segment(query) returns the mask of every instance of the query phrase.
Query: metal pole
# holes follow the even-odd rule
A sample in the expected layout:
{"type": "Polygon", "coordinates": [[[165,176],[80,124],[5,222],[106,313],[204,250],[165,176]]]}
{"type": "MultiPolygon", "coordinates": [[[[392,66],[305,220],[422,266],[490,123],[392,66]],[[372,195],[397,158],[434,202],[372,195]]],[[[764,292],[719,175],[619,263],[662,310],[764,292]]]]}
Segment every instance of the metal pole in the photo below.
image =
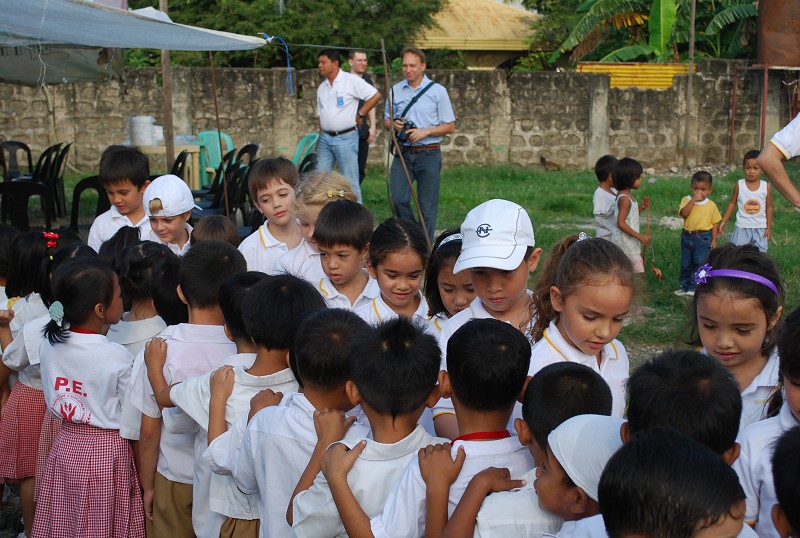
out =
{"type": "MultiPolygon", "coordinates": [[[[170,56],[170,50],[162,50],[161,54],[162,74],[164,97],[163,96],[164,120],[165,154],[167,172],[169,172],[175,160],[174,139],[172,101],[172,82],[170,56]]],[[[159,9],[166,14],[168,11],[168,0],[159,0],[159,9]]]]}
{"type": "Polygon", "coordinates": [[[689,54],[689,70],[687,82],[686,103],[686,112],[684,125],[683,166],[688,168],[689,138],[692,110],[693,84],[694,61],[695,39],[696,0],[692,0],[691,8],[690,27],[689,54]]]}
{"type": "MultiPolygon", "coordinates": [[[[209,50],[210,69],[211,73],[212,93],[213,97],[216,121],[218,145],[222,164],[224,155],[222,148],[221,130],[220,123],[218,100],[214,66],[213,61],[213,52],[209,50]]],[[[219,171],[222,173],[221,183],[223,190],[223,197],[226,217],[230,218],[230,211],[228,194],[227,175],[227,171],[220,165],[219,171]]]]}

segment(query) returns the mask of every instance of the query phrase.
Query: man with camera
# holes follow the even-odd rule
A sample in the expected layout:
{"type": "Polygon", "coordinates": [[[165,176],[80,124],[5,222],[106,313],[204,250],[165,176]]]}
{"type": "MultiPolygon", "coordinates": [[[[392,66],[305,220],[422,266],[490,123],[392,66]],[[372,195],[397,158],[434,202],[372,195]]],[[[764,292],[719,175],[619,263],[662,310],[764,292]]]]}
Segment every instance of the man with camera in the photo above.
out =
{"type": "Polygon", "coordinates": [[[441,85],[432,81],[425,75],[426,63],[425,54],[419,49],[408,47],[402,53],[404,80],[392,86],[391,97],[393,118],[387,102],[384,117],[384,124],[387,129],[394,128],[399,143],[391,169],[390,190],[394,212],[400,219],[415,220],[415,213],[411,206],[411,187],[400,160],[404,161],[412,180],[417,181],[417,193],[425,230],[430,240],[434,239],[439,194],[440,172],[442,162],[440,144],[444,135],[454,133],[456,118],[446,89],[441,85]]]}

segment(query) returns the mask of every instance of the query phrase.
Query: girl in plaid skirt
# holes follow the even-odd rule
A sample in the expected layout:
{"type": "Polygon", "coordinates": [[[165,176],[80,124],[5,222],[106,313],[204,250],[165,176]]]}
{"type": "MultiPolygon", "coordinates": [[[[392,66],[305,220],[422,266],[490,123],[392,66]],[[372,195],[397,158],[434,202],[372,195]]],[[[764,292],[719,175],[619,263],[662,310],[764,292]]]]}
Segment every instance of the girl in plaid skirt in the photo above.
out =
{"type": "Polygon", "coordinates": [[[108,265],[94,258],[74,258],[61,264],[53,274],[52,289],[56,301],[49,308],[50,319],[44,331],[46,339],[40,348],[41,374],[48,411],[62,418],[63,424],[52,446],[41,481],[31,537],[135,537],[144,538],[144,514],[130,444],[119,436],[120,404],[128,383],[133,356],[121,346],[110,342],[105,336],[109,327],[119,321],[123,308],[118,278],[108,265]]]}

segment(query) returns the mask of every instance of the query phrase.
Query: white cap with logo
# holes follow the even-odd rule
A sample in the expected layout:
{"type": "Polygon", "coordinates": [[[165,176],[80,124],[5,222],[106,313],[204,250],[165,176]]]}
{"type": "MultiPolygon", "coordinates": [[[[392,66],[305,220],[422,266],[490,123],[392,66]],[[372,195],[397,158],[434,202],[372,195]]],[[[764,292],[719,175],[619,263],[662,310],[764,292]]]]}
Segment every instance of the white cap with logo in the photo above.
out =
{"type": "Polygon", "coordinates": [[[158,177],[149,184],[144,193],[143,200],[144,209],[147,216],[162,217],[170,217],[180,215],[195,208],[202,209],[196,205],[191,191],[187,184],[179,177],[171,174],[158,177]],[[158,198],[161,202],[162,209],[153,213],[150,209],[150,202],[158,198]]]}
{"type": "Polygon", "coordinates": [[[470,211],[461,226],[462,242],[461,252],[453,268],[453,274],[463,270],[479,267],[484,267],[510,271],[516,269],[523,260],[528,247],[535,246],[533,225],[525,209],[515,203],[500,199],[494,199],[483,203],[470,211]]]}

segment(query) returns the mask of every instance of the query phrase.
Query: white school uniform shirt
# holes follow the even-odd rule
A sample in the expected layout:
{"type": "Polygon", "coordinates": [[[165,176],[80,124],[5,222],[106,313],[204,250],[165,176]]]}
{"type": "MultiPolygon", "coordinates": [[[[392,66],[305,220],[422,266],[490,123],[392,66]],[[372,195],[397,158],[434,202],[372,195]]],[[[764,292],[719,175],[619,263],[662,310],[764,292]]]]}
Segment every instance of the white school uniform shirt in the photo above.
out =
{"type": "Polygon", "coordinates": [[[24,325],[33,320],[48,314],[48,309],[44,304],[39,293],[31,293],[27,297],[21,298],[13,304],[14,317],[10,322],[9,326],[13,339],[17,336],[22,329],[24,325]]]}
{"type": "Polygon", "coordinates": [[[117,324],[110,326],[107,336],[110,341],[117,343],[121,345],[134,355],[136,355],[144,349],[146,343],[152,338],[160,334],[168,326],[159,315],[140,320],[130,321],[120,320],[117,324]]]}
{"type": "Polygon", "coordinates": [[[243,255],[247,263],[247,267],[249,271],[259,271],[270,275],[275,274],[275,265],[278,259],[289,250],[287,245],[276,238],[269,230],[266,221],[254,232],[242,241],[238,248],[243,255]]]}
{"type": "Polygon", "coordinates": [[[278,258],[274,267],[274,274],[290,274],[303,279],[315,285],[326,276],[322,268],[320,257],[319,253],[314,251],[305,240],[301,240],[297,247],[288,251],[278,258]]]}
{"type": "Polygon", "coordinates": [[[329,308],[340,308],[352,311],[356,311],[359,308],[370,303],[374,299],[380,296],[380,290],[376,280],[370,276],[365,287],[353,303],[343,294],[338,291],[329,278],[326,276],[318,281],[317,288],[329,308]]]}
{"type": "MultiPolygon", "coordinates": [[[[180,324],[175,327],[171,337],[167,339],[167,357],[163,371],[165,379],[168,385],[183,381],[189,377],[196,376],[209,372],[223,365],[222,359],[236,353],[235,345],[225,337],[223,326],[180,324]]],[[[157,468],[158,472],[171,481],[187,484],[193,484],[194,469],[194,433],[174,434],[162,425],[162,430],[157,468]]],[[[130,400],[133,406],[145,415],[154,418],[162,418],[161,410],[158,405],[147,375],[147,370],[144,366],[139,369],[137,379],[133,384],[130,400]]]]}
{"type": "MultiPolygon", "coordinates": [[[[569,523],[574,523],[564,530],[564,533],[560,532],[555,536],[562,538],[568,537],[573,538],[608,538],[602,514],[599,514],[594,516],[569,523]]],[[[753,538],[757,536],[755,532],[745,523],[736,538],[753,538]]]]}
{"type": "Polygon", "coordinates": [[[755,524],[755,531],[761,538],[780,538],[771,519],[771,508],[777,503],[771,463],[775,442],[785,432],[800,425],[800,421],[793,415],[788,405],[784,402],[777,416],[752,424],[744,429],[737,440],[741,448],[740,454],[732,466],[737,473],[747,498],[745,516],[745,523],[755,524]]]}
{"type": "Polygon", "coordinates": [[[610,387],[612,395],[612,417],[622,417],[625,410],[626,383],[629,376],[629,360],[627,352],[623,344],[615,339],[604,346],[601,352],[601,360],[599,366],[595,356],[586,354],[571,345],[561,334],[553,321],[545,330],[542,339],[533,345],[531,364],[528,375],[532,376],[548,365],[560,362],[574,362],[588,367],[600,374],[610,387]]]}
{"type": "Polygon", "coordinates": [[[560,529],[563,522],[561,518],[542,509],[539,504],[537,494],[533,486],[536,470],[533,469],[520,478],[526,480],[526,485],[518,489],[493,493],[485,499],[478,513],[473,538],[503,538],[511,536],[539,536],[543,533],[555,533],[560,529]]]}
{"type": "MultiPolygon", "coordinates": [[[[255,353],[246,353],[224,359],[226,364],[234,365],[234,388],[226,403],[226,421],[229,431],[240,416],[247,416],[251,398],[261,390],[269,388],[276,392],[292,393],[298,390],[298,385],[291,370],[287,368],[274,374],[263,376],[254,376],[244,371],[255,362],[255,353]]],[[[231,474],[218,474],[207,464],[206,456],[211,446],[205,443],[203,450],[196,458],[195,469],[205,469],[209,477],[209,488],[204,490],[209,502],[209,509],[225,516],[240,519],[258,519],[258,495],[246,495],[239,491],[231,474]]],[[[170,395],[173,402],[196,421],[202,429],[201,434],[207,442],[208,430],[210,394],[210,373],[196,378],[190,378],[172,388],[170,395]]],[[[227,457],[232,461],[235,450],[239,446],[242,436],[234,435],[239,441],[233,451],[228,452],[227,457]]]]}
{"type": "Polygon", "coordinates": [[[40,350],[42,385],[49,412],[66,421],[91,425],[99,428],[119,430],[121,403],[128,385],[133,357],[124,347],[110,342],[103,334],[86,334],[70,332],[66,343],[51,344],[46,338],[42,340],[40,350]]]}
{"type": "MultiPolygon", "coordinates": [[[[313,420],[314,407],[302,393],[292,393],[285,396],[279,406],[262,409],[251,419],[244,436],[241,447],[234,460],[234,476],[240,490],[247,494],[260,493],[259,513],[261,518],[260,537],[265,538],[293,537],[294,533],[286,520],[285,516],[291,495],[308,463],[317,442],[317,436],[313,420]]],[[[354,423],[345,434],[345,440],[352,441],[368,436],[369,431],[358,423],[354,423]]]]}
{"type": "Polygon", "coordinates": [[[793,120],[774,135],[770,142],[774,146],[783,154],[784,158],[788,160],[800,154],[800,116],[796,116],[793,120]]]}
{"type": "MultiPolygon", "coordinates": [[[[376,297],[369,302],[356,309],[355,313],[371,325],[376,325],[382,322],[397,318],[398,314],[387,305],[380,292],[376,297]]],[[[430,324],[428,316],[428,304],[422,293],[418,291],[417,294],[420,300],[418,307],[412,316],[412,321],[416,322],[427,328],[430,324]]]]}
{"type": "MultiPolygon", "coordinates": [[[[187,223],[184,223],[184,228],[188,233],[188,238],[182,247],[175,243],[166,243],[166,245],[172,252],[181,257],[187,253],[191,246],[191,236],[193,227],[187,223]]],[[[141,236],[143,240],[149,240],[161,244],[165,244],[151,226],[149,234],[141,236]]]]}
{"type": "Polygon", "coordinates": [[[616,198],[616,189],[612,189],[612,194],[598,186],[593,195],[593,212],[595,224],[595,237],[611,240],[611,231],[616,225],[614,217],[614,209],[616,198]]]}
{"type": "MultiPolygon", "coordinates": [[[[388,537],[397,537],[416,538],[425,535],[426,507],[426,486],[420,471],[418,459],[412,459],[387,498],[382,514],[371,518],[370,525],[375,538],[388,537]]],[[[466,453],[466,459],[458,477],[449,490],[448,517],[451,516],[470,481],[477,473],[489,467],[509,468],[511,476],[521,476],[533,468],[533,460],[528,449],[520,444],[516,436],[506,438],[486,441],[454,441],[451,450],[452,458],[456,457],[459,446],[463,446],[466,453]]]]}
{"type": "Polygon", "coordinates": [[[43,390],[40,371],[40,347],[44,336],[42,331],[51,319],[48,314],[27,322],[5,350],[2,359],[3,363],[12,370],[18,373],[18,380],[25,385],[39,390],[43,390]]]}
{"type": "MultiPolygon", "coordinates": [[[[418,451],[427,445],[448,442],[448,440],[432,436],[422,427],[418,425],[411,434],[394,444],[384,444],[368,439],[364,449],[357,459],[347,476],[347,481],[357,501],[368,517],[373,517],[379,515],[391,490],[408,464],[418,458],[418,451]]],[[[347,534],[332,496],[328,482],[323,473],[319,473],[310,489],[297,494],[293,502],[293,523],[292,527],[299,538],[328,538],[337,537],[346,538],[347,534]]],[[[345,443],[351,449],[361,440],[345,443]]]]}
{"type": "Polygon", "coordinates": [[[119,229],[126,226],[138,228],[141,240],[147,239],[151,229],[148,216],[144,215],[137,223],[133,223],[127,215],[122,215],[113,204],[109,210],[96,217],[91,226],[88,237],[87,244],[98,253],[102,244],[109,239],[114,236],[119,229]]]}

